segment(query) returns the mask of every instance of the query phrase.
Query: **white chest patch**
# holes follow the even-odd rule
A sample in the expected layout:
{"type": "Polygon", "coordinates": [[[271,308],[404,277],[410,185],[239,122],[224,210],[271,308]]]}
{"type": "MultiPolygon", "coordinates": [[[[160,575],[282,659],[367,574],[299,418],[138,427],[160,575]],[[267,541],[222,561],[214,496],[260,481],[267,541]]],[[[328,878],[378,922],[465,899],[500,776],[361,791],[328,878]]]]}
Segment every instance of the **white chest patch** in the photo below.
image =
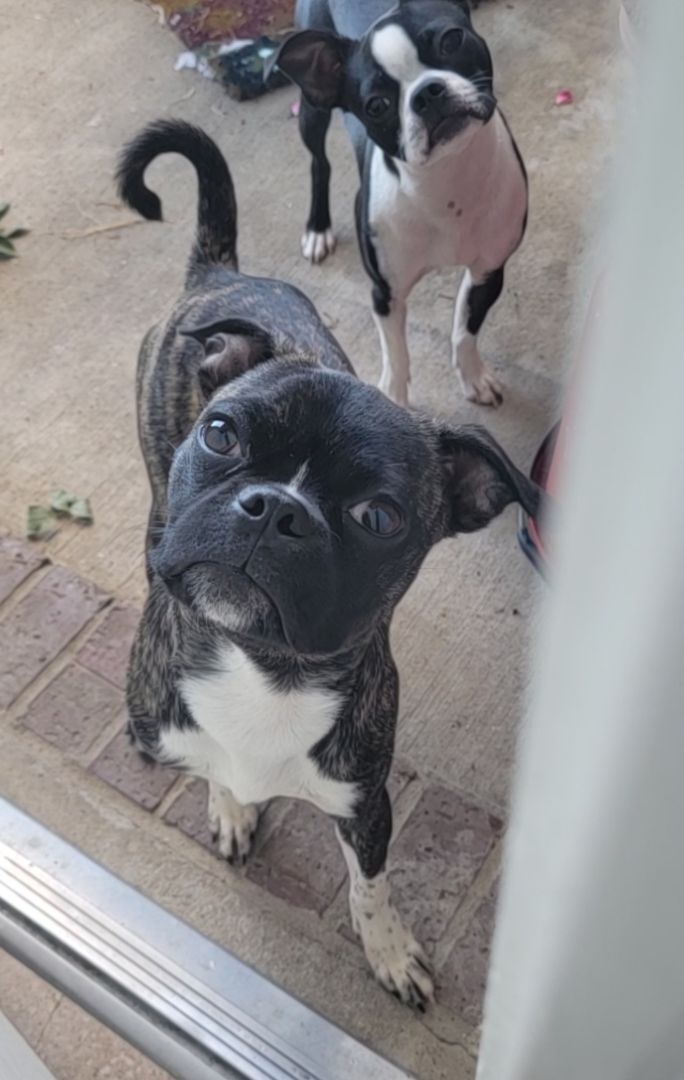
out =
{"type": "Polygon", "coordinates": [[[181,693],[200,731],[165,730],[160,738],[164,754],[181,761],[189,770],[229,789],[240,803],[259,803],[276,796],[301,798],[336,816],[351,816],[357,785],[325,778],[309,755],[310,750],[332,727],[340,707],[339,695],[314,688],[281,692],[274,689],[258,668],[237,647],[225,646],[217,671],[198,677],[185,677],[181,683],[181,693]]]}
{"type": "Polygon", "coordinates": [[[390,24],[382,27],[373,33],[371,43],[371,52],[375,60],[387,73],[390,77],[401,83],[411,83],[428,69],[421,62],[415,45],[402,27],[395,24],[390,24]]]}
{"type": "Polygon", "coordinates": [[[509,134],[500,116],[497,112],[485,127],[474,127],[462,149],[454,145],[432,164],[412,168],[401,162],[394,163],[399,175],[389,172],[379,149],[373,151],[368,197],[368,214],[380,269],[398,295],[407,296],[414,284],[428,271],[454,266],[468,266],[476,274],[488,272],[502,265],[520,241],[527,202],[527,191],[524,177],[509,134]]]}

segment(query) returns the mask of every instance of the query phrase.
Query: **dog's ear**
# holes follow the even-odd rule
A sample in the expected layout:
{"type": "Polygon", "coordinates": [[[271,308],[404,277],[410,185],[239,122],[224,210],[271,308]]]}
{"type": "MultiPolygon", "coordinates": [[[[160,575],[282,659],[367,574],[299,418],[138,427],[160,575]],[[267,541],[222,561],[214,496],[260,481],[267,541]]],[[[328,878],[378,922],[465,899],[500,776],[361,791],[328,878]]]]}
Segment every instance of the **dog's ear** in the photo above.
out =
{"type": "Polygon", "coordinates": [[[326,31],[306,30],[294,34],[283,43],[275,59],[276,66],[289,78],[300,87],[305,98],[315,107],[331,109],[342,104],[345,69],[349,53],[353,43],[348,39],[326,31]]]}
{"type": "Polygon", "coordinates": [[[182,335],[192,337],[202,345],[205,354],[198,371],[199,382],[204,398],[208,401],[218,388],[261,363],[273,357],[273,345],[270,335],[259,325],[247,320],[232,318],[198,327],[184,327],[179,331],[182,335]]]}
{"type": "Polygon", "coordinates": [[[518,502],[530,516],[537,516],[543,496],[539,488],[517,469],[493,437],[484,429],[477,426],[464,426],[456,429],[442,428],[439,433],[439,451],[442,461],[446,515],[446,535],[476,531],[484,527],[512,502],[518,502]]]}

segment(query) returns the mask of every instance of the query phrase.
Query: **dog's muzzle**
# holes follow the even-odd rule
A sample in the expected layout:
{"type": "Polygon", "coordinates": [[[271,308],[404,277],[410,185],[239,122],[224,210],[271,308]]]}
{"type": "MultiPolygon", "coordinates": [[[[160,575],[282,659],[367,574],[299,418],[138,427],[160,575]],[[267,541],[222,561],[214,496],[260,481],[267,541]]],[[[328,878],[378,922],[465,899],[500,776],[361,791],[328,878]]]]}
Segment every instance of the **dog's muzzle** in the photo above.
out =
{"type": "Polygon", "coordinates": [[[217,489],[208,498],[186,509],[166,530],[165,538],[151,557],[151,565],[174,597],[201,609],[221,600],[248,614],[254,608],[254,588],[266,599],[277,613],[286,642],[298,653],[336,652],[347,632],[344,597],[340,589],[339,550],[317,506],[284,484],[250,484],[225,501],[217,489]]]}
{"type": "Polygon", "coordinates": [[[485,123],[490,119],[495,107],[495,101],[492,95],[477,94],[470,100],[454,93],[445,81],[433,78],[419,85],[412,95],[410,101],[410,109],[418,116],[425,126],[431,146],[448,141],[465,128],[471,119],[477,119],[485,123]]]}

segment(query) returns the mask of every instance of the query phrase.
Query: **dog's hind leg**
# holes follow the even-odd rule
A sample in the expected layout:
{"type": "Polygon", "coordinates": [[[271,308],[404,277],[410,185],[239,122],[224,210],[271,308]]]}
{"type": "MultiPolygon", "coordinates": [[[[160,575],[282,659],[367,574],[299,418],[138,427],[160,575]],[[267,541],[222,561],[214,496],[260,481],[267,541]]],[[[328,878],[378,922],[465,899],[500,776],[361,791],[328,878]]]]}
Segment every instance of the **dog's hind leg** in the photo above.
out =
{"type": "Polygon", "coordinates": [[[331,226],[329,195],[331,168],[325,150],[325,142],[332,115],[330,110],[314,107],[302,96],[299,117],[299,128],[302,139],[311,154],[311,206],[306,228],[301,241],[302,253],[310,262],[319,263],[335,250],[336,239],[331,226]]]}
{"type": "Polygon", "coordinates": [[[410,380],[410,360],[406,338],[406,322],[407,308],[406,301],[393,296],[386,305],[378,303],[377,288],[373,294],[374,304],[374,320],[380,336],[382,355],[382,368],[379,389],[397,404],[404,406],[408,405],[408,387],[410,380]]]}
{"type": "Polygon", "coordinates": [[[504,269],[500,268],[478,275],[466,269],[456,300],[452,338],[453,362],[457,369],[466,398],[477,403],[496,407],[503,402],[502,386],[481,359],[477,345],[477,336],[490,309],[499,297],[503,287],[504,269]]]}
{"type": "Polygon", "coordinates": [[[219,853],[231,864],[244,865],[251,849],[259,818],[259,810],[256,804],[240,804],[229,789],[209,779],[208,796],[208,819],[213,838],[218,842],[219,853]]]}
{"type": "Polygon", "coordinates": [[[338,837],[349,872],[350,882],[349,899],[352,924],[362,941],[367,959],[377,978],[385,988],[406,1003],[424,1011],[427,1004],[434,996],[434,985],[429,963],[421,947],[402,922],[392,902],[386,867],[386,861],[392,826],[391,807],[387,792],[384,788],[379,799],[370,805],[364,805],[363,814],[351,819],[339,819],[337,826],[338,837]]]}

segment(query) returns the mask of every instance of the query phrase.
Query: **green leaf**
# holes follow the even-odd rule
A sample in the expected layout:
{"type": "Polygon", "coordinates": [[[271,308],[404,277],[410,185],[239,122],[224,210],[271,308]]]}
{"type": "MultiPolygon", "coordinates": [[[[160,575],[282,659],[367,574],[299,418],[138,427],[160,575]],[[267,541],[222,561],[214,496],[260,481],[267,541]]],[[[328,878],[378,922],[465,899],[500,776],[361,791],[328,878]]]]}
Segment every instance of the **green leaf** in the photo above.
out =
{"type": "Polygon", "coordinates": [[[0,250],[0,261],[4,261],[13,259],[17,257],[16,253],[10,253],[0,250]]]}
{"type": "Polygon", "coordinates": [[[70,514],[72,506],[77,500],[77,496],[64,490],[60,490],[52,494],[50,501],[50,509],[58,515],[62,516],[70,514]]]}
{"type": "Polygon", "coordinates": [[[89,525],[93,523],[94,519],[90,503],[91,502],[87,499],[76,499],[69,508],[69,512],[72,518],[80,522],[85,525],[89,525]]]}
{"type": "Polygon", "coordinates": [[[0,205],[0,221],[6,215],[10,208],[10,203],[4,203],[0,205]]]}
{"type": "Polygon", "coordinates": [[[58,531],[56,519],[52,513],[48,508],[37,505],[32,505],[28,507],[27,518],[27,538],[31,540],[40,540],[44,541],[48,540],[58,531]]]}
{"type": "Polygon", "coordinates": [[[10,232],[6,234],[6,239],[11,241],[25,236],[29,234],[30,230],[23,227],[19,227],[14,229],[10,232]]]}
{"type": "Polygon", "coordinates": [[[10,239],[0,233],[0,252],[3,252],[10,257],[16,254],[14,246],[10,239]]]}

